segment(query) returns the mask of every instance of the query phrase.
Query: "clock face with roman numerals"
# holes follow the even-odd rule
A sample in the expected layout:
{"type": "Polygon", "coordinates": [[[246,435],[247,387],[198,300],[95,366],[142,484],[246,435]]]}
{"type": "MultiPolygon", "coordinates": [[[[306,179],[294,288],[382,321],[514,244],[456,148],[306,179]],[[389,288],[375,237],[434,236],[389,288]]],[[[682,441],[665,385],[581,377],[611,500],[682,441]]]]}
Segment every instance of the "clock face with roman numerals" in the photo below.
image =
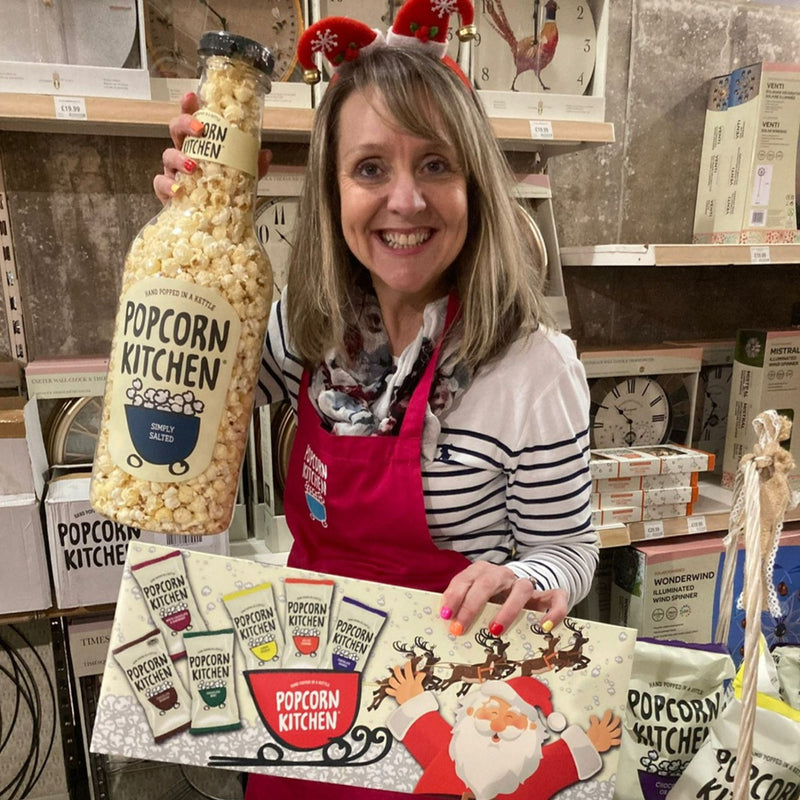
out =
{"type": "Polygon", "coordinates": [[[656,445],[672,441],[683,445],[689,428],[690,400],[688,392],[681,375],[663,375],[659,376],[633,376],[597,379],[591,382],[590,436],[592,448],[633,447],[656,445]]]}
{"type": "Polygon", "coordinates": [[[255,213],[256,232],[260,243],[268,255],[272,268],[274,288],[273,300],[277,300],[283,288],[286,284],[289,260],[295,238],[295,230],[299,201],[297,196],[277,196],[279,197],[260,198],[255,213]]]}

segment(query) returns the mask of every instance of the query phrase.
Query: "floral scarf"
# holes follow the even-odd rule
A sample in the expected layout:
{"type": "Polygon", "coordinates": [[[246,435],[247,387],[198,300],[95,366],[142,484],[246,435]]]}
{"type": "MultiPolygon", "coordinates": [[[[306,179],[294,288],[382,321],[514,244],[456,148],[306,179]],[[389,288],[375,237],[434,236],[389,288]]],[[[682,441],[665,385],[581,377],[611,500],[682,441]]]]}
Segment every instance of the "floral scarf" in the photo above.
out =
{"type": "MultiPolygon", "coordinates": [[[[328,428],[337,435],[363,436],[382,435],[397,435],[412,394],[431,359],[435,346],[443,331],[448,297],[428,303],[423,312],[423,323],[417,336],[395,360],[392,354],[375,293],[357,290],[345,327],[346,362],[332,350],[311,377],[310,395],[328,428]]],[[[436,417],[450,407],[456,395],[468,385],[471,375],[468,369],[455,359],[455,345],[451,342],[441,349],[429,399],[430,409],[436,417]]]]}

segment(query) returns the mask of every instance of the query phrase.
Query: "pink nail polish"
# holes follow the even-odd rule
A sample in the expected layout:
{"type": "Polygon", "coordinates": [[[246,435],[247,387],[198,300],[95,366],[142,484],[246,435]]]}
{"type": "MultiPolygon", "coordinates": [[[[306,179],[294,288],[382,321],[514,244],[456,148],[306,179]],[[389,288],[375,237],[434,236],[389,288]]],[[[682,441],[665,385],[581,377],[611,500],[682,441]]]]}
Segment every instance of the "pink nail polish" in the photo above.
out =
{"type": "Polygon", "coordinates": [[[503,625],[494,621],[489,627],[489,631],[491,635],[496,637],[503,633],[505,629],[503,625]]]}
{"type": "Polygon", "coordinates": [[[448,606],[443,606],[440,610],[440,617],[445,620],[449,620],[452,616],[453,613],[451,608],[447,607],[448,606]]]}

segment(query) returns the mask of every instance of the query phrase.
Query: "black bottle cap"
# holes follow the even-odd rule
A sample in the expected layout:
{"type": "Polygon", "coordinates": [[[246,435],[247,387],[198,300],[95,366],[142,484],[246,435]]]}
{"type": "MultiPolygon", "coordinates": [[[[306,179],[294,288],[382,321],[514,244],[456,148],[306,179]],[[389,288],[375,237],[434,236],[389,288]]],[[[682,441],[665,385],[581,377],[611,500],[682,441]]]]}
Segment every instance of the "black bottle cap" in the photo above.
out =
{"type": "Polygon", "coordinates": [[[200,39],[197,53],[201,56],[216,55],[234,57],[245,60],[268,76],[272,74],[275,61],[274,57],[267,47],[249,38],[225,31],[211,31],[203,34],[200,39]]]}

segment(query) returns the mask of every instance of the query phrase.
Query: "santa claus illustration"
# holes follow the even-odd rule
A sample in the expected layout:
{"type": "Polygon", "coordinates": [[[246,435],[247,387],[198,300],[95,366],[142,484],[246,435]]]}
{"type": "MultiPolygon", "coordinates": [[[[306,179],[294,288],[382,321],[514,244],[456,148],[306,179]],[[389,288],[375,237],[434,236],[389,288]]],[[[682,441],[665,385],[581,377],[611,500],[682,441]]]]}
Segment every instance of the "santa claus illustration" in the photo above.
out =
{"type": "Polygon", "coordinates": [[[600,754],[620,744],[620,721],[609,709],[600,720],[592,715],[587,732],[575,724],[567,727],[563,714],[553,712],[550,690],[533,677],[517,677],[506,681],[492,680],[479,684],[461,700],[452,728],[439,712],[438,703],[433,693],[422,690],[423,673],[414,673],[410,665],[396,668],[388,690],[400,704],[390,717],[387,727],[402,742],[424,770],[414,793],[439,794],[481,800],[500,798],[547,800],[566,787],[589,778],[600,770],[603,764],[600,754]],[[560,738],[545,744],[552,731],[561,733],[560,738]]]}

